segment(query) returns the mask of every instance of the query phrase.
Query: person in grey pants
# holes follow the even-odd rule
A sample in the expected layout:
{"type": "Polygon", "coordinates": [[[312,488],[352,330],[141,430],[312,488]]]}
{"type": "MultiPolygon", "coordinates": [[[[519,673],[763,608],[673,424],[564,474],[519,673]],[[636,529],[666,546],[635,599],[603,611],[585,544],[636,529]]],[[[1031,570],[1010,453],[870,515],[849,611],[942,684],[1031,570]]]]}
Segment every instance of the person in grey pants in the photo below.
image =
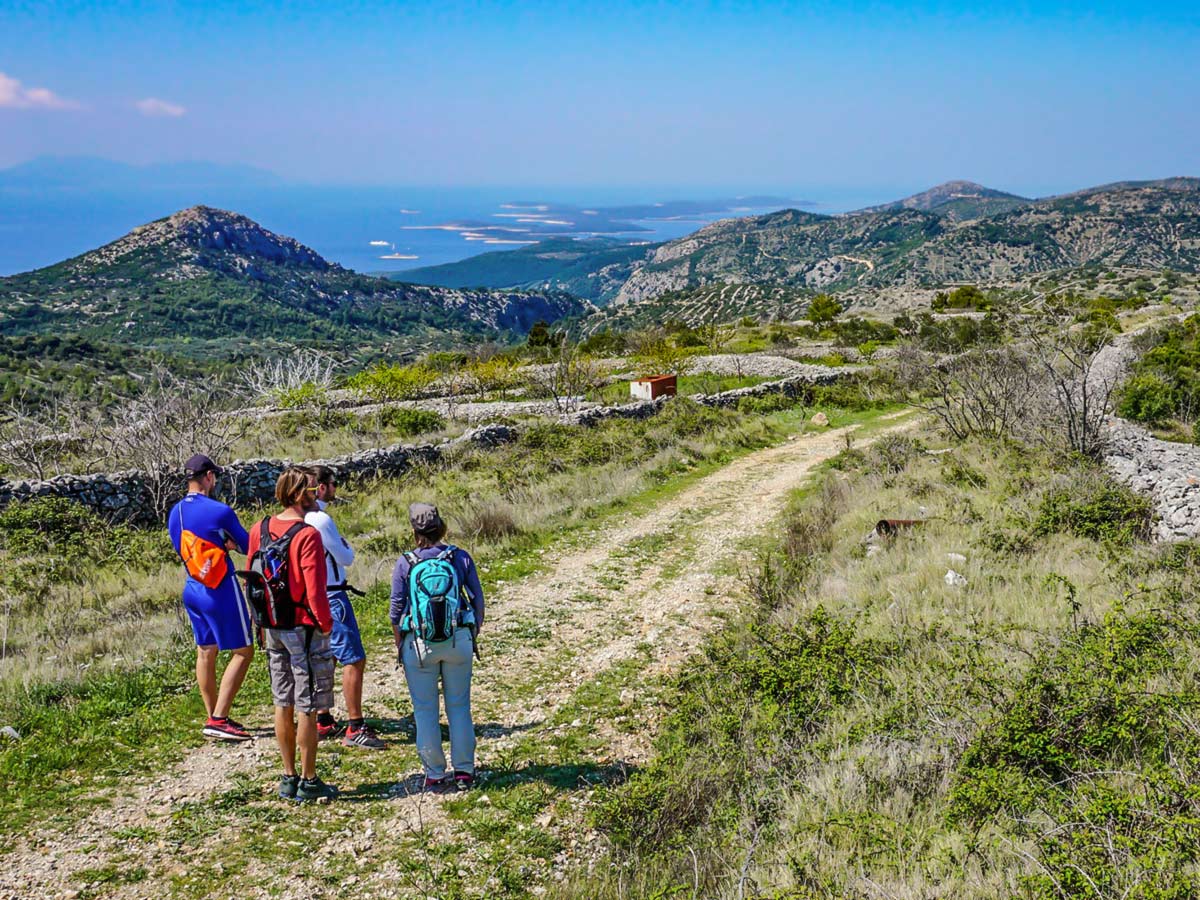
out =
{"type": "Polygon", "coordinates": [[[470,705],[470,694],[475,637],[484,621],[484,599],[476,567],[468,552],[444,543],[447,529],[435,506],[414,502],[408,511],[417,548],[399,559],[393,570],[389,615],[413,706],[418,751],[424,771],[426,789],[436,789],[451,783],[466,789],[474,783],[476,743],[470,705]],[[444,556],[454,569],[462,592],[456,616],[458,624],[451,639],[440,641],[423,641],[411,630],[409,616],[412,594],[411,576],[414,564],[444,556]],[[444,698],[450,734],[452,770],[447,772],[447,761],[442,747],[439,708],[439,679],[444,698]]]}

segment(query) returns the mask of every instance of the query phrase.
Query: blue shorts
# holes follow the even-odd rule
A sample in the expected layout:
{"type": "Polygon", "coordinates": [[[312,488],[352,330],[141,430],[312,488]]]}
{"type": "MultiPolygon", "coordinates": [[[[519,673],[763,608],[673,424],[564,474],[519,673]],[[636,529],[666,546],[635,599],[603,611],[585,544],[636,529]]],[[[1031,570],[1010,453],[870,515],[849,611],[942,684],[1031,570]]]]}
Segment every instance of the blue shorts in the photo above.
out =
{"type": "Polygon", "coordinates": [[[221,651],[241,649],[253,643],[253,628],[249,609],[235,578],[231,573],[216,589],[210,589],[190,577],[185,584],[183,595],[183,604],[191,622],[196,645],[202,647],[216,645],[221,651]]]}
{"type": "Polygon", "coordinates": [[[345,591],[331,591],[328,596],[333,623],[330,641],[334,658],[343,665],[349,665],[365,660],[366,656],[354,611],[348,596],[345,591]]]}

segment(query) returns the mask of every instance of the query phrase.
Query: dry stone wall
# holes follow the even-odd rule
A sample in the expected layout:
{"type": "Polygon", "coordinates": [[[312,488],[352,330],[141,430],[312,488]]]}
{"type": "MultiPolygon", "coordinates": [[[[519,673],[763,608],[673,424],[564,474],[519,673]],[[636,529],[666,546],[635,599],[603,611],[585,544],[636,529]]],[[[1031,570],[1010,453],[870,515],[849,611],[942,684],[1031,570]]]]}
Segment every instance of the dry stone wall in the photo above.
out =
{"type": "MultiPolygon", "coordinates": [[[[141,472],[129,471],[108,474],[64,475],[42,481],[0,481],[0,509],[12,502],[44,497],[61,497],[75,501],[116,522],[151,524],[159,519],[158,508],[171,505],[185,493],[186,484],[181,477],[161,492],[167,502],[156,504],[150,477],[141,472]]],[[[399,445],[361,451],[331,459],[306,461],[331,467],[342,480],[397,476],[416,464],[437,462],[453,446],[463,444],[492,447],[516,440],[517,432],[513,427],[495,424],[474,428],[454,440],[435,445],[399,445]]],[[[222,496],[236,506],[270,502],[277,477],[291,463],[289,459],[236,461],[226,466],[221,486],[222,496]]],[[[832,384],[855,369],[808,366],[804,372],[776,381],[711,395],[693,396],[695,402],[714,407],[734,407],[741,398],[777,394],[795,396],[812,385],[832,384]]],[[[610,418],[644,419],[655,415],[669,398],[651,401],[585,409],[558,417],[559,423],[588,427],[610,418]]]]}
{"type": "Polygon", "coordinates": [[[1126,421],[1115,418],[1108,423],[1109,444],[1105,460],[1108,466],[1121,481],[1153,498],[1157,516],[1155,538],[1166,541],[1187,540],[1200,536],[1200,446],[1164,441],[1155,438],[1144,429],[1126,421]]]}
{"type": "MultiPolygon", "coordinates": [[[[79,503],[116,522],[151,524],[159,519],[151,480],[143,472],[127,471],[112,474],[64,475],[43,481],[0,481],[0,509],[12,502],[44,497],[62,497],[79,503]]],[[[401,445],[361,451],[325,460],[311,460],[307,464],[322,464],[334,469],[340,479],[348,480],[399,475],[416,464],[436,462],[446,450],[457,444],[495,446],[515,439],[514,429],[501,425],[492,425],[471,430],[451,441],[436,445],[401,445]]],[[[271,501],[278,475],[292,462],[283,459],[237,461],[227,465],[221,483],[222,497],[236,505],[249,505],[271,501]]],[[[186,481],[180,476],[162,492],[167,505],[173,504],[186,490],[186,481]]]]}

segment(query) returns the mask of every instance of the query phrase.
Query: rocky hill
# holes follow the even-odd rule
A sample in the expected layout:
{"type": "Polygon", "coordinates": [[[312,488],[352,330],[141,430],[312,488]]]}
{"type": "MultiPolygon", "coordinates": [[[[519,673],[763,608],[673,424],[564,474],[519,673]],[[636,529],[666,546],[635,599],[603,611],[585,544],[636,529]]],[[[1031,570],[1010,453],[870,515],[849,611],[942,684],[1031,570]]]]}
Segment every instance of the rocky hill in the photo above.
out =
{"type": "Polygon", "coordinates": [[[351,342],[356,345],[400,338],[426,339],[523,333],[538,319],[550,321],[585,311],[587,305],[566,294],[528,291],[459,290],[398,284],[345,270],[292,238],[271,233],[243,215],[199,206],[148,224],[103,247],[50,267],[0,280],[0,327],[7,336],[76,335],[118,344],[193,352],[198,341],[205,355],[268,340],[305,344],[351,342]]]}
{"type": "MultiPolygon", "coordinates": [[[[787,210],[763,216],[720,221],[684,238],[660,245],[646,264],[635,270],[616,295],[615,302],[633,302],[709,283],[771,283],[822,291],[897,287],[926,288],[949,283],[1008,283],[1042,273],[1084,267],[1128,267],[1156,271],[1167,268],[1190,273],[1200,269],[1200,179],[1180,178],[1154,182],[1122,183],[1032,202],[983,218],[965,221],[916,207],[933,203],[933,198],[837,217],[787,210]]],[[[954,192],[939,191],[943,200],[954,192]]]]}
{"type": "Polygon", "coordinates": [[[974,182],[960,180],[947,182],[897,201],[863,209],[858,213],[870,213],[898,209],[913,209],[931,212],[954,221],[962,221],[986,217],[1009,211],[1033,202],[1027,198],[989,188],[974,182]]]}

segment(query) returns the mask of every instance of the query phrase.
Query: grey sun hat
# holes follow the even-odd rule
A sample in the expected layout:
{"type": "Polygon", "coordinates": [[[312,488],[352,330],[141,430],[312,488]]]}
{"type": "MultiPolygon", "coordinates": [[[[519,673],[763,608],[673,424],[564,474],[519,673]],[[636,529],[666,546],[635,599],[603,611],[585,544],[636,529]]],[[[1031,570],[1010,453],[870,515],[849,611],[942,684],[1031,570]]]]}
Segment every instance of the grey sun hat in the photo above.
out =
{"type": "Polygon", "coordinates": [[[442,529],[444,524],[435,505],[417,502],[410,505],[409,510],[409,518],[414,532],[423,535],[435,534],[442,529]]]}

